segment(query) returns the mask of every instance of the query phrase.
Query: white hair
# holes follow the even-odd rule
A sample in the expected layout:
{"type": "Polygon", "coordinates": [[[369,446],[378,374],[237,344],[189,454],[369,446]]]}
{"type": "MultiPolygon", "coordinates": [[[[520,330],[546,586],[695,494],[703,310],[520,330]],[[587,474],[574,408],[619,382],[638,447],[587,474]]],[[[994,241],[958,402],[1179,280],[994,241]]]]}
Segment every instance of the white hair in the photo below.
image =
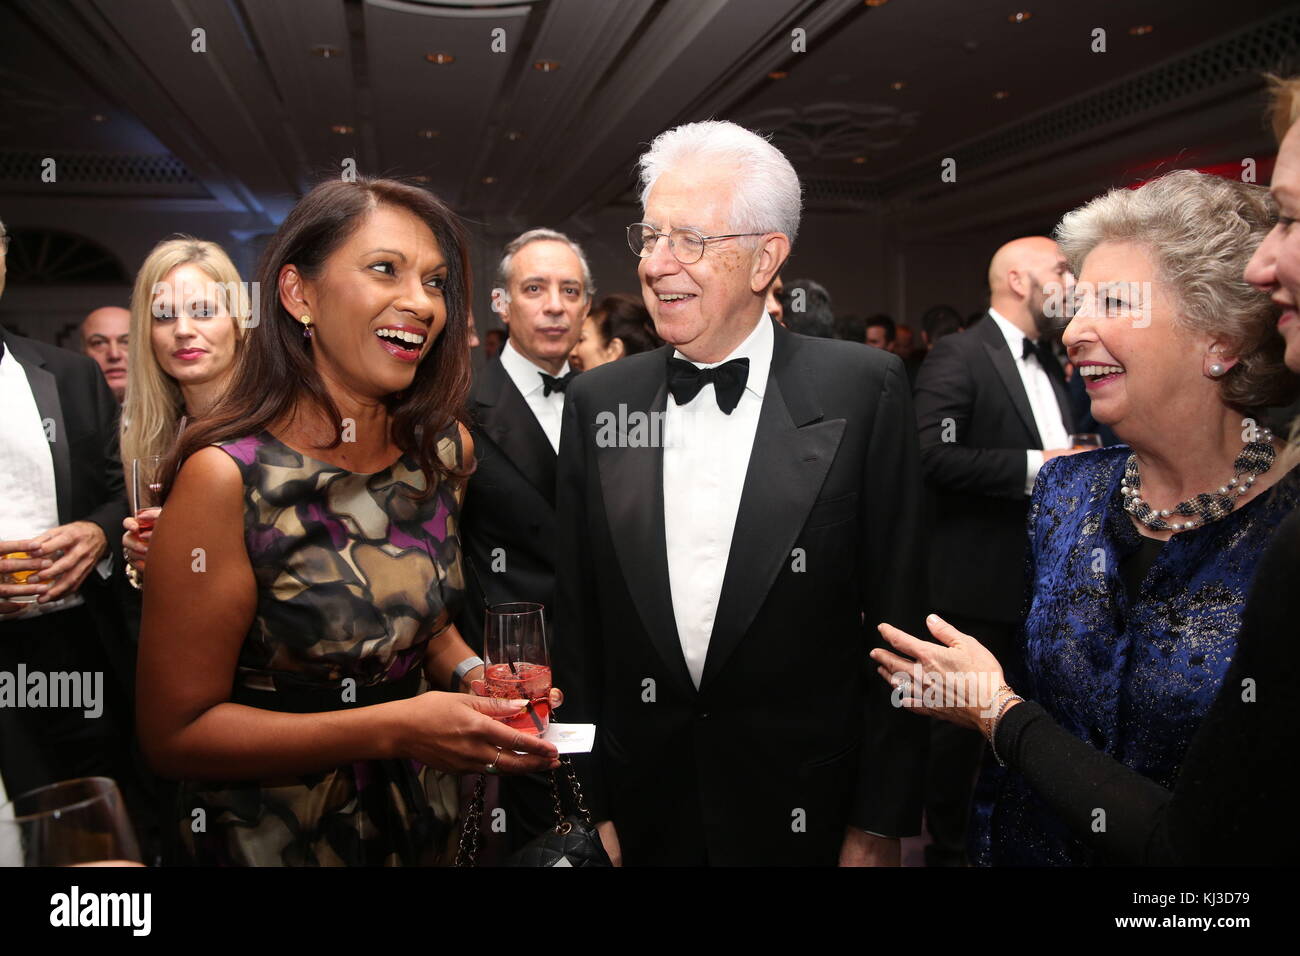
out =
{"type": "Polygon", "coordinates": [[[783,153],[762,136],[731,122],[711,120],[682,125],[659,134],[638,160],[643,214],[649,194],[658,178],[665,172],[689,162],[702,162],[732,170],[733,198],[728,230],[740,233],[773,231],[784,233],[793,247],[799,226],[802,202],[801,186],[795,170],[783,153]]]}
{"type": "Polygon", "coordinates": [[[580,262],[585,298],[588,303],[592,302],[595,292],[594,280],[586,257],[581,247],[574,241],[562,233],[548,228],[536,228],[527,231],[516,237],[506,245],[496,271],[495,286],[500,292],[504,301],[509,302],[509,284],[514,257],[524,247],[534,242],[543,241],[555,241],[567,245],[574,253],[580,262]]]}

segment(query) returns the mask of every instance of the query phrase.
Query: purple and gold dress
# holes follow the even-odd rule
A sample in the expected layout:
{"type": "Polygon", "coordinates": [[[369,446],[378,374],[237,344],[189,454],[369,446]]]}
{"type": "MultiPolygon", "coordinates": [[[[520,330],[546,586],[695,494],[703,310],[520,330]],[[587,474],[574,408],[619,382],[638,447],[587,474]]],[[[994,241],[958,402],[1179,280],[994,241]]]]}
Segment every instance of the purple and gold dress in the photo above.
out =
{"type": "MultiPolygon", "coordinates": [[[[444,480],[425,498],[426,479],[410,453],[379,473],[361,475],[306,456],[266,433],[218,444],[239,466],[244,482],[244,539],[257,586],[256,614],[240,651],[231,701],[294,714],[333,711],[404,698],[429,690],[421,666],[427,642],[450,625],[464,593],[458,527],[463,484],[444,480]]],[[[434,865],[451,861],[457,836],[458,778],[405,759],[356,762],[304,776],[242,781],[183,781],[177,789],[181,853],[186,862],[205,865],[293,866],[364,865],[434,865]]],[[[438,435],[438,457],[453,471],[463,467],[459,432],[455,423],[438,435]]]]}

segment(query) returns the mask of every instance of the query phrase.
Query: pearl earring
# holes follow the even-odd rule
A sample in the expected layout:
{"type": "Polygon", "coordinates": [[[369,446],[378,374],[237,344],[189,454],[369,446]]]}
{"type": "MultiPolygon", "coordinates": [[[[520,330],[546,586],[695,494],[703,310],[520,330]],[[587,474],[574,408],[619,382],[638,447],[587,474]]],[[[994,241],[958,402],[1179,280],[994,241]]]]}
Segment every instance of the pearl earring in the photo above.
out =
{"type": "Polygon", "coordinates": [[[1209,375],[1216,378],[1222,376],[1226,370],[1223,364],[1215,363],[1210,365],[1209,370],[1209,375]]]}

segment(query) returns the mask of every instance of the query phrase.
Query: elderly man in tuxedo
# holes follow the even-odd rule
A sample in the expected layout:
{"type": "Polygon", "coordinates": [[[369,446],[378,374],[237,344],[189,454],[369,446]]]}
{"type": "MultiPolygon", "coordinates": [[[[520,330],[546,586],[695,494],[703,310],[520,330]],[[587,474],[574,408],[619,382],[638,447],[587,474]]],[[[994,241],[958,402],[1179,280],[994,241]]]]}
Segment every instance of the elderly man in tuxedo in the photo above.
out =
{"type": "MultiPolygon", "coordinates": [[[[0,707],[0,776],[10,796],[63,779],[99,774],[120,779],[128,771],[121,694],[106,656],[104,645],[119,638],[120,614],[107,580],[111,573],[110,542],[118,539],[127,510],[115,427],[118,405],[98,366],[86,357],[0,330],[0,519],[0,570],[7,578],[0,586],[0,671],[27,676],[80,673],[83,701],[88,694],[98,699],[86,706],[0,707]]],[[[3,294],[8,237],[0,223],[0,290],[3,294]]]]}
{"type": "Polygon", "coordinates": [[[894,614],[919,622],[917,519],[920,488],[918,450],[906,377],[899,358],[855,343],[803,337],[776,325],[764,311],[765,293],[790,253],[800,220],[801,186],[788,160],[764,139],[732,123],[710,121],[681,126],[659,136],[641,158],[643,221],[628,228],[644,298],[666,347],[587,372],[569,389],[557,482],[559,546],[556,678],[569,696],[563,719],[597,723],[596,749],[579,771],[610,855],[630,865],[779,865],[898,864],[900,837],[918,832],[925,731],[914,716],[892,706],[888,687],[871,682],[866,656],[876,643],[874,625],[894,614]]]}
{"type": "MultiPolygon", "coordinates": [[[[485,604],[536,601],[552,612],[555,568],[555,474],[566,389],[573,377],[567,358],[578,339],[595,290],[587,260],[579,244],[551,229],[532,229],[506,244],[497,272],[492,304],[510,332],[500,354],[481,369],[473,382],[469,402],[477,468],[468,483],[459,529],[470,578],[469,597],[456,623],[469,646],[482,653],[485,604]]],[[[518,848],[551,820],[549,789],[530,777],[501,782],[508,846],[518,848]]],[[[474,680],[479,677],[480,659],[470,657],[459,670],[474,680]]]]}
{"type": "MultiPolygon", "coordinates": [[[[1072,405],[1062,370],[1051,349],[1050,335],[1064,326],[1064,312],[1073,284],[1064,255],[1050,238],[1035,235],[1010,241],[997,250],[989,265],[990,305],[987,316],[962,335],[949,335],[936,342],[919,370],[915,392],[924,473],[934,506],[929,573],[930,595],[936,612],[963,632],[973,635],[1005,663],[1022,611],[1028,502],[1038,470],[1047,458],[1072,453],[1068,436],[1074,430],[1072,405]]],[[[982,737],[974,732],[936,721],[932,730],[926,801],[927,826],[934,841],[926,850],[927,865],[962,865],[965,861],[965,829],[978,762],[983,751],[982,737]]]]}

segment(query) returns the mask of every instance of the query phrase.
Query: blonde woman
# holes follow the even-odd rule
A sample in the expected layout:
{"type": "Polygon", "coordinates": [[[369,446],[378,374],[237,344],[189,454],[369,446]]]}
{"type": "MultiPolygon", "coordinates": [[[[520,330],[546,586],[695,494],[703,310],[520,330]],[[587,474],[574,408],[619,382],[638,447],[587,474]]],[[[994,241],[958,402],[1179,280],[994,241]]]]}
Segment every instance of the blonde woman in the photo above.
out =
{"type": "MultiPolygon", "coordinates": [[[[151,251],[138,273],[132,297],[129,354],[130,375],[122,414],[121,451],[128,482],[133,459],[168,455],[184,420],[205,416],[229,382],[246,328],[251,325],[248,294],[232,261],[218,244],[185,236],[162,241],[151,251]]],[[[134,517],[127,517],[123,543],[137,586],[144,569],[150,531],[141,532],[134,517]]]]}

